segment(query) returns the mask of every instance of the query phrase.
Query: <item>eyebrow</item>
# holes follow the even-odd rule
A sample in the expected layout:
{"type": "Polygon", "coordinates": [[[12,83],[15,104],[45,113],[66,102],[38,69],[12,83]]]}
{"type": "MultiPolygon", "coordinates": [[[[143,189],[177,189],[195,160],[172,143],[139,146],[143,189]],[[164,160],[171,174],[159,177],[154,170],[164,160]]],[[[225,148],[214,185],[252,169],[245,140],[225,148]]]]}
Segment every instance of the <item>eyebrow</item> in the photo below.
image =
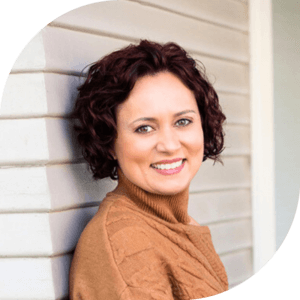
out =
{"type": "MultiPolygon", "coordinates": [[[[143,118],[139,118],[135,120],[132,122],[130,123],[132,124],[139,121],[156,121],[156,119],[152,117],[141,117],[143,118]]],[[[177,116],[183,115],[187,113],[197,113],[193,110],[185,110],[180,112],[179,112],[175,114],[174,113],[174,117],[179,117],[177,116]]]]}

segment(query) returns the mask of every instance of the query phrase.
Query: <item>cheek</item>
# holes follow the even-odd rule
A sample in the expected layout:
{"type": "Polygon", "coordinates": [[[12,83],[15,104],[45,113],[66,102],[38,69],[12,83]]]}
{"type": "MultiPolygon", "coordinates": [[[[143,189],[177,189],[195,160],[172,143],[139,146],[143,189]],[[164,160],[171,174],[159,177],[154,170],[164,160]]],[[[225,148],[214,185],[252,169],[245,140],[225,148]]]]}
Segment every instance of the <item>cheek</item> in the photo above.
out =
{"type": "Polygon", "coordinates": [[[203,139],[199,139],[198,142],[196,139],[194,142],[191,146],[191,152],[192,156],[199,158],[199,161],[203,162],[202,161],[204,153],[204,148],[203,139]]]}
{"type": "Polygon", "coordinates": [[[152,144],[146,139],[135,138],[131,137],[122,137],[116,141],[115,148],[116,154],[120,164],[138,164],[147,163],[148,165],[148,162],[151,158],[151,154],[152,144]]]}
{"type": "Polygon", "coordinates": [[[204,147],[204,141],[202,128],[200,127],[201,128],[196,128],[188,134],[185,137],[186,144],[189,145],[189,148],[192,155],[199,155],[201,152],[203,155],[204,147]]]}

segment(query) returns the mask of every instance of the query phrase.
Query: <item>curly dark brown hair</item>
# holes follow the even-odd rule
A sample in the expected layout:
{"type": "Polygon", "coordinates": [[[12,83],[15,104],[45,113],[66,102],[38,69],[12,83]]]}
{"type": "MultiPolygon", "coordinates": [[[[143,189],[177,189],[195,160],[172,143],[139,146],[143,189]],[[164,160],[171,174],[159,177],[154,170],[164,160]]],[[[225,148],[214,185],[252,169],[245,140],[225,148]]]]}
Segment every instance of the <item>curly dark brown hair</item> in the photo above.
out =
{"type": "Polygon", "coordinates": [[[83,149],[83,155],[92,170],[94,179],[101,179],[109,176],[113,179],[117,179],[117,168],[118,164],[111,154],[117,134],[116,119],[116,107],[127,99],[137,80],[146,75],[152,75],[166,71],[174,74],[194,93],[200,113],[204,136],[204,161],[208,158],[221,162],[219,155],[224,149],[224,134],[222,125],[226,118],[222,112],[216,92],[206,77],[204,67],[197,64],[195,60],[188,55],[184,49],[174,43],[160,44],[142,39],[138,45],[131,45],[107,55],[92,65],[89,69],[85,82],[78,88],[79,93],[72,116],[78,119],[80,124],[74,127],[78,134],[78,141],[83,149]]]}

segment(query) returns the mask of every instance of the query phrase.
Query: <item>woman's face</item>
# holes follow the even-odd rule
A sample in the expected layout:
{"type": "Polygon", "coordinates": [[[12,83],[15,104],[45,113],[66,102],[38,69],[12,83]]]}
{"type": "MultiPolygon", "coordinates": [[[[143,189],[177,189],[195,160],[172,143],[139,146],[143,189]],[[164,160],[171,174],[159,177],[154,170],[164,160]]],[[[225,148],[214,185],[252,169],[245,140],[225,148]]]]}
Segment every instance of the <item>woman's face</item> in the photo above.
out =
{"type": "Polygon", "coordinates": [[[134,184],[147,191],[152,193],[169,195],[178,193],[187,188],[202,163],[204,147],[203,133],[199,111],[193,92],[186,87],[176,76],[168,72],[162,72],[152,76],[145,76],[138,80],[126,101],[118,106],[116,111],[117,123],[117,136],[114,147],[114,154],[123,173],[134,184]]]}

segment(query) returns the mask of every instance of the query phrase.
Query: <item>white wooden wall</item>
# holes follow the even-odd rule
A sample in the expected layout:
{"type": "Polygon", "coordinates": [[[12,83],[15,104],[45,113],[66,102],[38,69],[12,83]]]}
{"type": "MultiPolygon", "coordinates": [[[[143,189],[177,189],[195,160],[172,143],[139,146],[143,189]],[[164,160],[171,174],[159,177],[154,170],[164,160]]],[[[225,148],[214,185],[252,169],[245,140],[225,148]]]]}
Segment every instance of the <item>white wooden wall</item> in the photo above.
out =
{"type": "Polygon", "coordinates": [[[175,41],[189,51],[191,55],[203,62],[218,93],[227,118],[226,131],[226,149],[223,156],[224,166],[206,161],[191,184],[190,213],[201,225],[209,225],[215,246],[227,270],[231,287],[250,277],[252,273],[252,262],[250,144],[248,26],[248,9],[246,1],[232,0],[147,0],[133,1],[123,1],[99,3],[77,9],[58,18],[43,29],[26,47],[14,65],[5,87],[0,115],[0,230],[1,234],[0,249],[0,299],[65,299],[68,294],[68,273],[73,251],[81,231],[96,211],[99,203],[105,195],[115,184],[108,180],[93,182],[77,146],[68,117],[75,99],[81,70],[88,64],[97,60],[107,53],[143,38],[162,42],[175,41]]]}

